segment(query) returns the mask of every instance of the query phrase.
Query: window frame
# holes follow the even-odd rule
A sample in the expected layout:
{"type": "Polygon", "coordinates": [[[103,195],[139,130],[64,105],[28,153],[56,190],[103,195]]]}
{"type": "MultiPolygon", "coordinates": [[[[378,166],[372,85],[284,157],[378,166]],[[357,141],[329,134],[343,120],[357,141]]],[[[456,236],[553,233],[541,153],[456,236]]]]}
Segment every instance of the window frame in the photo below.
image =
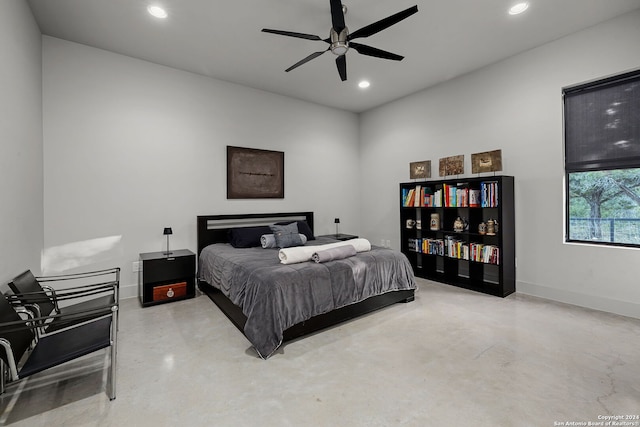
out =
{"type": "Polygon", "coordinates": [[[640,82],[640,68],[606,77],[562,88],[562,98],[563,150],[565,215],[564,238],[565,243],[575,243],[595,245],[607,247],[616,247],[640,249],[640,244],[630,243],[588,240],[571,238],[570,191],[570,174],[575,173],[615,170],[635,169],[640,168],[640,156],[635,156],[627,158],[610,159],[606,160],[598,159],[592,161],[574,162],[568,162],[567,147],[567,95],[572,96],[578,94],[587,93],[611,87],[635,80],[640,82]]]}

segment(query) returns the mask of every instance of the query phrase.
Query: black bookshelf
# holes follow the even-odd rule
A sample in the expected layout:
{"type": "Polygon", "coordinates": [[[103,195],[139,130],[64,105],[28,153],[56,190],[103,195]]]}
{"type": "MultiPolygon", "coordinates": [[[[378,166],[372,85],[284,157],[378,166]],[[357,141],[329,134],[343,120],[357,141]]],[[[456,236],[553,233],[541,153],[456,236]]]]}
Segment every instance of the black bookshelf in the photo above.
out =
{"type": "Polygon", "coordinates": [[[400,184],[401,251],[407,256],[417,276],[497,296],[504,297],[515,292],[515,226],[514,203],[514,178],[510,175],[485,177],[409,182],[400,184]],[[481,234],[480,223],[488,224],[491,220],[498,225],[481,234]],[[431,229],[432,215],[437,215],[437,230],[431,229]],[[458,217],[463,221],[458,228],[454,229],[458,217]]]}

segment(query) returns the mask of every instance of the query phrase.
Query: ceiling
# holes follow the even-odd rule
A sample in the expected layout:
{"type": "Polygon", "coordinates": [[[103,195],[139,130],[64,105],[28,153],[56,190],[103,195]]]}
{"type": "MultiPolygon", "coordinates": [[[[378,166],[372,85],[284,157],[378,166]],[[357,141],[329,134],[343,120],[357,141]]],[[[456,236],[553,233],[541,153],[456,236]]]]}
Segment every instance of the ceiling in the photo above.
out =
{"type": "Polygon", "coordinates": [[[329,0],[237,0],[227,1],[201,0],[29,0],[32,11],[43,34],[103,49],[234,83],[353,112],[361,112],[426,88],[622,14],[640,8],[640,0],[529,0],[531,7],[523,14],[511,17],[506,11],[516,0],[344,0],[349,10],[344,19],[350,32],[417,4],[419,13],[379,33],[358,42],[405,56],[401,63],[362,55],[351,49],[347,54],[348,81],[340,81],[332,52],[328,52],[288,73],[284,70],[313,52],[326,49],[327,43],[263,33],[262,27],[312,34],[327,38],[331,24],[329,0]],[[167,19],[159,20],[149,15],[146,9],[151,3],[163,6],[170,13],[167,19]],[[372,85],[364,91],[357,86],[361,79],[368,79],[372,85]]]}

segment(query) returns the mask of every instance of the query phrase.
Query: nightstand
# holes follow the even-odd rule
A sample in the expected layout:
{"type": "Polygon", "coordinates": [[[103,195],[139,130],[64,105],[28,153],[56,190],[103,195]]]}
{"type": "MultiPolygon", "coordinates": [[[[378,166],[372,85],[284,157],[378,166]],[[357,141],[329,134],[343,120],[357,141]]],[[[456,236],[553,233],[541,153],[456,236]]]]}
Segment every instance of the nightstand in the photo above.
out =
{"type": "Polygon", "coordinates": [[[140,267],[138,284],[140,302],[143,307],[195,297],[195,279],[196,263],[195,254],[189,250],[184,249],[180,250],[174,250],[168,255],[163,252],[139,253],[140,267]]]}
{"type": "Polygon", "coordinates": [[[317,236],[320,237],[325,237],[332,238],[337,240],[344,241],[354,239],[359,237],[356,235],[352,235],[340,233],[338,234],[332,234],[317,236]]]}

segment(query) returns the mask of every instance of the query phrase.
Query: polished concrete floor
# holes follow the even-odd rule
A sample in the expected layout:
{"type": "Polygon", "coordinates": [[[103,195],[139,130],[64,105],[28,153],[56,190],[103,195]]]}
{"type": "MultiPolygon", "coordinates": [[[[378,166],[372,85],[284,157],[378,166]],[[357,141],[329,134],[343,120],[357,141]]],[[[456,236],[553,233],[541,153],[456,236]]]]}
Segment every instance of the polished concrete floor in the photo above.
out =
{"type": "Polygon", "coordinates": [[[104,390],[106,351],[12,385],[0,400],[0,424],[22,426],[485,426],[554,426],[569,422],[597,422],[610,415],[640,415],[640,321],[516,294],[502,299],[418,279],[420,289],[414,302],[397,305],[288,344],[266,361],[259,359],[248,342],[206,296],[142,309],[134,298],[121,303],[116,400],[110,402],[104,390]]]}

